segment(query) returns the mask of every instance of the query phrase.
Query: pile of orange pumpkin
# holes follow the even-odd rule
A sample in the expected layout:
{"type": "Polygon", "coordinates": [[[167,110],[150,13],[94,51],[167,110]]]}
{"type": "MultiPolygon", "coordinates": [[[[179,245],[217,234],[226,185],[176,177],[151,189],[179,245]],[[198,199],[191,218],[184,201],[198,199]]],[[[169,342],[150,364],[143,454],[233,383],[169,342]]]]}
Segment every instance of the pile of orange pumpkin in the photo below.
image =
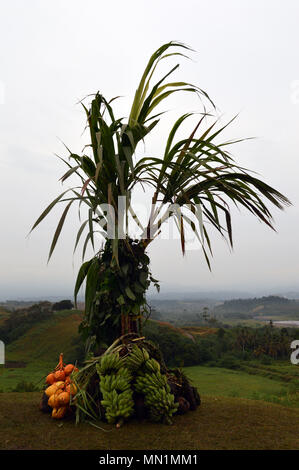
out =
{"type": "Polygon", "coordinates": [[[76,385],[74,383],[71,379],[71,374],[79,370],[72,364],[65,365],[63,362],[63,353],[60,354],[59,362],[56,367],[46,378],[46,383],[49,386],[45,389],[45,393],[48,397],[48,404],[52,409],[52,418],[57,419],[63,418],[70,409],[70,404],[77,391],[76,385]]]}

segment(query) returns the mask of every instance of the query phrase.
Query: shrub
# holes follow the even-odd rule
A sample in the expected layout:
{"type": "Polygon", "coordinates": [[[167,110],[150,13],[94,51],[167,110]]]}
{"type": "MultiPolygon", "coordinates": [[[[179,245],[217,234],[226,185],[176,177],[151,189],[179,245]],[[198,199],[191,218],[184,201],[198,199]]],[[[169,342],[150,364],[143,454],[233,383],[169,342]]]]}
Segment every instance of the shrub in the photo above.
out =
{"type": "Polygon", "coordinates": [[[63,300],[53,304],[52,309],[54,311],[66,310],[70,310],[74,307],[73,303],[69,300],[63,300]]]}
{"type": "Polygon", "coordinates": [[[229,369],[236,369],[240,368],[240,364],[237,359],[234,356],[230,355],[226,355],[228,356],[224,356],[218,363],[219,367],[221,367],[229,369]]]}

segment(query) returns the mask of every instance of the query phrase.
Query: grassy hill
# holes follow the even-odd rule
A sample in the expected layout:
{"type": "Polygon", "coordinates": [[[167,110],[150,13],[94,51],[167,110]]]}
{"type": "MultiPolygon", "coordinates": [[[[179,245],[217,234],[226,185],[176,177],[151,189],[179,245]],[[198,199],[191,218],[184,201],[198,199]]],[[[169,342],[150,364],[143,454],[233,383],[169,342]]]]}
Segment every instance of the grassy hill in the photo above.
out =
{"type": "Polygon", "coordinates": [[[82,312],[74,310],[68,310],[54,313],[53,318],[35,324],[20,337],[6,347],[6,368],[0,371],[0,390],[5,391],[9,391],[15,387],[18,383],[24,380],[30,382],[39,387],[43,379],[56,365],[58,361],[60,352],[64,353],[65,362],[75,362],[78,355],[78,327],[82,319],[82,312]]]}
{"type": "Polygon", "coordinates": [[[218,328],[203,327],[191,326],[186,326],[178,327],[168,322],[159,320],[151,320],[151,323],[155,323],[162,327],[166,327],[166,331],[169,330],[185,337],[192,340],[193,341],[196,336],[207,336],[211,334],[215,334],[217,332],[218,328]]]}
{"type": "Polygon", "coordinates": [[[57,358],[57,353],[64,352],[65,360],[69,363],[73,355],[76,348],[76,340],[78,337],[78,327],[82,320],[82,312],[75,310],[66,310],[53,313],[53,318],[34,325],[19,338],[7,347],[7,359],[12,361],[21,359],[27,363],[38,361],[45,362],[54,362],[57,358]]]}

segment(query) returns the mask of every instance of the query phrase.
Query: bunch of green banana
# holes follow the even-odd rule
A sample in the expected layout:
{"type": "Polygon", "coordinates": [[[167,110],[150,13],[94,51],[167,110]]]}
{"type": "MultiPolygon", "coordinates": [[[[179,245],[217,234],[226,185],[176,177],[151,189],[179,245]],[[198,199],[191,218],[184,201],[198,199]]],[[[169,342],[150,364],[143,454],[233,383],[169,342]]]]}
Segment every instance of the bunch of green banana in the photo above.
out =
{"type": "Polygon", "coordinates": [[[162,421],[167,422],[171,422],[171,417],[177,410],[178,404],[174,402],[174,396],[171,392],[170,388],[168,384],[166,375],[161,374],[159,365],[155,359],[150,359],[146,361],[144,369],[148,371],[146,372],[140,370],[137,376],[134,386],[135,391],[144,395],[145,399],[145,404],[149,410],[150,418],[153,421],[160,422],[162,421]]]}
{"type": "Polygon", "coordinates": [[[134,410],[134,404],[132,396],[132,392],[131,387],[125,391],[118,394],[114,388],[111,392],[106,392],[102,391],[103,399],[101,403],[105,408],[106,413],[106,417],[109,424],[113,424],[117,419],[122,418],[129,418],[132,414],[134,410]]]}
{"type": "Polygon", "coordinates": [[[103,398],[101,403],[105,408],[107,421],[111,424],[120,418],[129,418],[133,413],[134,409],[133,392],[131,386],[132,375],[126,367],[121,367],[123,363],[118,354],[112,354],[114,353],[102,357],[100,364],[97,365],[97,369],[100,380],[100,388],[103,398]]]}
{"type": "Polygon", "coordinates": [[[151,373],[160,373],[160,365],[158,361],[153,358],[149,359],[148,359],[145,364],[145,369],[151,373]]]}
{"type": "Polygon", "coordinates": [[[135,388],[137,392],[142,393],[142,389],[146,389],[155,388],[153,389],[165,388],[169,387],[167,383],[167,379],[166,376],[161,374],[161,372],[152,373],[140,371],[138,374],[135,385],[135,388]]]}
{"type": "Polygon", "coordinates": [[[123,362],[118,353],[109,353],[111,354],[104,355],[101,359],[100,363],[97,364],[97,370],[99,374],[106,374],[111,371],[116,371],[120,369],[122,365],[123,362]]]}
{"type": "Polygon", "coordinates": [[[111,424],[122,418],[128,418],[132,415],[134,411],[133,390],[144,395],[145,405],[148,408],[151,421],[171,423],[171,417],[177,410],[178,404],[174,402],[174,396],[171,392],[166,375],[162,374],[159,362],[153,358],[150,358],[148,351],[144,348],[133,345],[128,355],[124,358],[120,358],[118,353],[111,353],[103,356],[99,364],[97,364],[97,370],[100,380],[100,388],[103,398],[101,403],[105,408],[107,421],[111,424]]]}
{"type": "Polygon", "coordinates": [[[149,355],[146,349],[144,348],[140,349],[137,345],[133,345],[132,350],[131,350],[129,355],[125,358],[126,365],[131,371],[135,372],[143,366],[149,359],[149,355]]]}

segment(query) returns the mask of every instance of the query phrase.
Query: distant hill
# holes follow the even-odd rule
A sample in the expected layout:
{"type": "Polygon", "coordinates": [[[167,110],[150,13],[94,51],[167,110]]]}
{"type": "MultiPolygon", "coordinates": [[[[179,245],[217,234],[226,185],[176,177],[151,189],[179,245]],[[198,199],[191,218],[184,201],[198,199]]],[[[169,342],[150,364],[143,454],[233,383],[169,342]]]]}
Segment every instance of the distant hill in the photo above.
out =
{"type": "Polygon", "coordinates": [[[164,290],[162,285],[161,291],[158,293],[153,289],[149,289],[148,297],[150,301],[189,301],[200,301],[209,300],[210,302],[214,302],[227,300],[235,298],[247,298],[252,297],[257,294],[251,292],[235,291],[231,290],[205,291],[196,289],[191,291],[184,291],[179,288],[175,289],[164,290]]]}
{"type": "Polygon", "coordinates": [[[219,305],[214,308],[214,312],[216,316],[222,316],[225,318],[235,316],[235,314],[246,315],[251,317],[274,316],[299,317],[299,301],[295,300],[291,300],[284,297],[276,296],[264,296],[266,297],[243,299],[238,299],[228,300],[219,305]]]}
{"type": "Polygon", "coordinates": [[[285,297],[274,295],[250,298],[238,298],[222,301],[215,301],[205,298],[195,300],[189,299],[182,300],[168,299],[150,299],[150,304],[153,310],[151,318],[158,320],[172,322],[180,326],[186,324],[195,324],[199,322],[205,309],[207,312],[208,316],[226,320],[236,320],[240,319],[244,320],[257,318],[261,320],[271,317],[278,319],[293,320],[299,319],[299,300],[289,299],[285,297]]]}
{"type": "Polygon", "coordinates": [[[55,313],[50,317],[35,323],[14,341],[6,347],[6,351],[7,361],[18,361],[22,359],[25,363],[38,362],[43,362],[53,364],[57,364],[59,353],[63,351],[66,362],[71,362],[77,359],[77,352],[79,340],[78,327],[82,320],[82,312],[74,310],[69,310],[55,313]]]}

